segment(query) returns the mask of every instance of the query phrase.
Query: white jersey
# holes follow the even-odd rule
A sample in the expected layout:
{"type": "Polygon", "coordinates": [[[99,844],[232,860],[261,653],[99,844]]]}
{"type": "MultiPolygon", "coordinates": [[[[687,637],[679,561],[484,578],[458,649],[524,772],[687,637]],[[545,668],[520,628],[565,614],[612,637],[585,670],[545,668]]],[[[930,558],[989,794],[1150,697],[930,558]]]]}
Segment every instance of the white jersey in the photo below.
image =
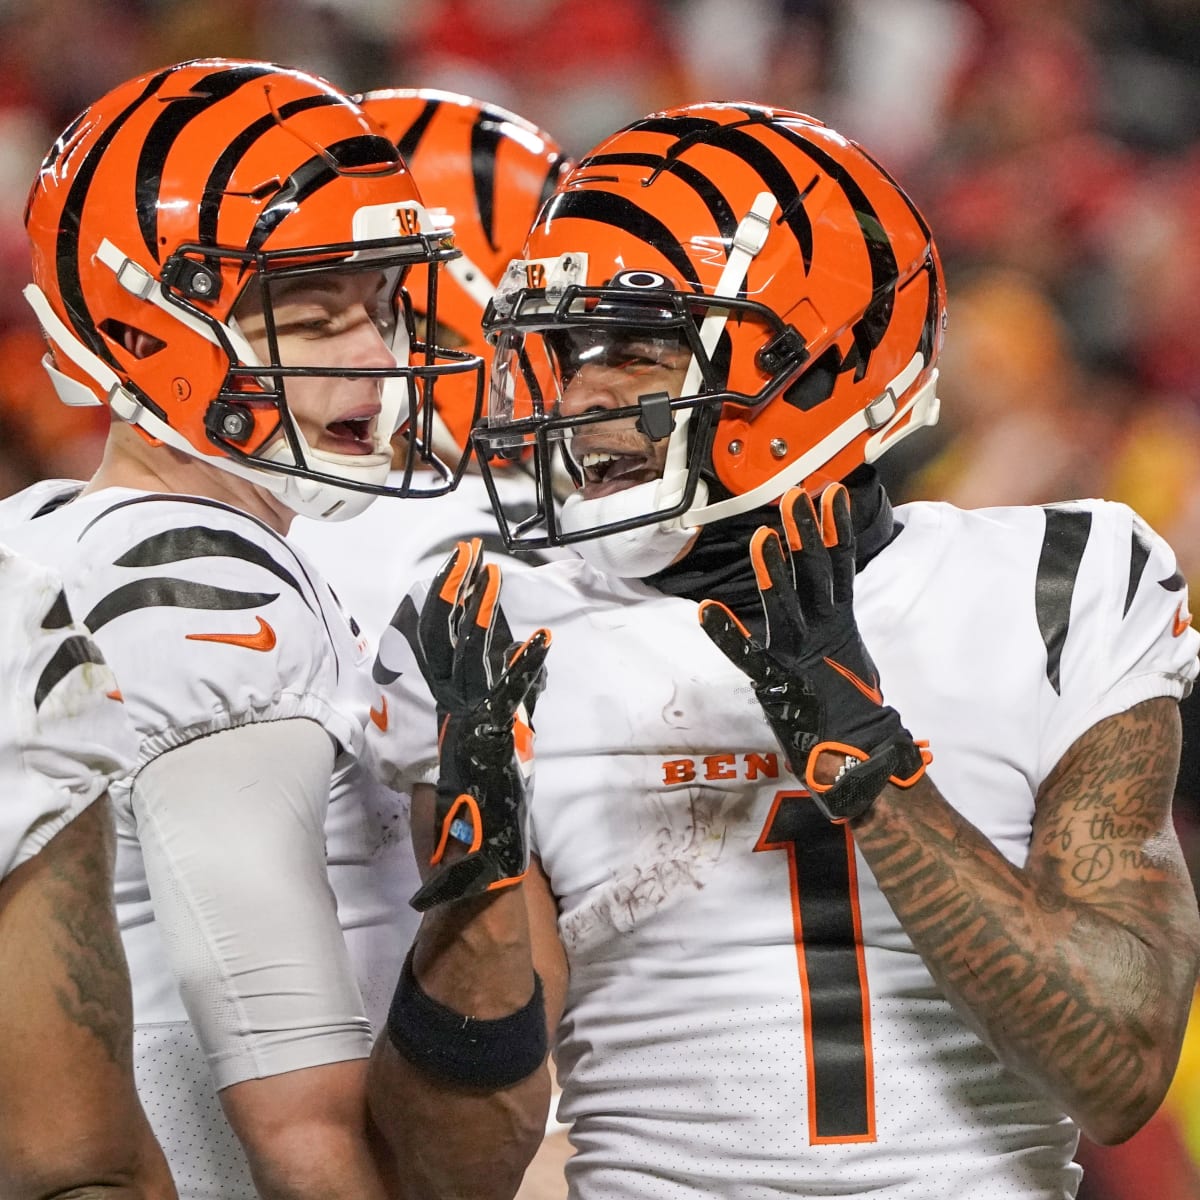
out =
{"type": "Polygon", "coordinates": [[[85,629],[74,622],[58,574],[0,545],[0,880],[28,860],[129,770],[137,746],[113,674],[85,629]]]}
{"type": "MultiPolygon", "coordinates": [[[[480,537],[485,553],[500,560],[506,574],[564,556],[562,551],[539,551],[517,558],[507,554],[499,533],[483,477],[466,473],[454,491],[442,497],[406,500],[383,497],[350,521],[325,522],[297,517],[288,538],[305,550],[318,565],[346,609],[374,641],[379,639],[401,600],[415,581],[432,574],[451,552],[457,541],[480,537]]],[[[516,468],[494,480],[506,505],[527,494],[532,498],[533,484],[531,478],[516,468]]],[[[395,485],[401,477],[397,474],[388,481],[395,485]]]]}
{"type": "MultiPolygon", "coordinates": [[[[844,828],[823,820],[786,768],[748,682],[707,639],[690,600],[661,595],[643,583],[604,578],[575,561],[505,579],[501,601],[517,639],[545,623],[553,632],[546,689],[538,701],[536,788],[531,804],[534,844],[556,897],[571,977],[556,1049],[563,1119],[578,1151],[567,1166],[572,1196],[581,1200],[775,1200],[787,1196],[871,1196],[886,1200],[1063,1200],[1077,1189],[1076,1128],[1045,1096],[1000,1065],[939,991],[844,828]]],[[[1037,789],[1065,750],[1094,723],[1153,696],[1185,696],[1197,672],[1198,635],[1186,627],[1187,594],[1170,549],[1124,506],[1089,500],[1065,507],[962,511],[944,504],[916,503],[896,511],[904,530],[857,577],[855,612],[890,702],[935,755],[929,772],[944,796],[1018,866],[1027,860],[1037,789]]],[[[418,671],[398,660],[395,736],[383,752],[403,781],[434,760],[433,742],[401,745],[402,734],[433,729],[418,671]]]]}
{"type": "MultiPolygon", "coordinates": [[[[131,806],[132,776],[163,753],[209,734],[253,723],[305,718],[322,725],[339,748],[324,831],[329,877],[362,999],[356,1054],[368,1054],[373,1030],[379,1030],[418,919],[406,902],[419,883],[409,843],[405,800],[379,784],[363,762],[363,725],[379,695],[370,679],[371,649],[307,559],[261,522],[223,504],[196,498],[111,488],[58,505],[80,486],[53,480],[0,503],[0,525],[7,539],[61,570],[73,609],[101,646],[118,679],[138,737],[133,769],[112,788],[118,831],[116,905],[133,983],[137,1077],[142,1099],[185,1200],[252,1200],[256,1196],[242,1151],[218,1106],[215,1081],[187,1018],[156,921],[131,806]]],[[[244,1063],[224,1063],[225,1083],[261,1074],[249,1050],[244,1063]]]]}

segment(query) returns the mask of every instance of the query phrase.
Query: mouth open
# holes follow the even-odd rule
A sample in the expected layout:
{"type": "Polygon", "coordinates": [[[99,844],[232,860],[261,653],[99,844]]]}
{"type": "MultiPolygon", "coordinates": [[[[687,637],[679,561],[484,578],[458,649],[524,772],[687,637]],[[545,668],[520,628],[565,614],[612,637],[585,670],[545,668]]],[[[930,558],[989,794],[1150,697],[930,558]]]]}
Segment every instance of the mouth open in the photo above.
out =
{"type": "Polygon", "coordinates": [[[592,449],[579,456],[578,461],[583,473],[582,496],[586,499],[593,499],[612,494],[640,484],[656,480],[660,474],[659,465],[653,456],[646,452],[592,449]]]}
{"type": "Polygon", "coordinates": [[[371,411],[357,414],[349,414],[334,421],[325,426],[321,440],[322,448],[338,454],[363,455],[376,453],[375,428],[378,411],[371,411]]]}

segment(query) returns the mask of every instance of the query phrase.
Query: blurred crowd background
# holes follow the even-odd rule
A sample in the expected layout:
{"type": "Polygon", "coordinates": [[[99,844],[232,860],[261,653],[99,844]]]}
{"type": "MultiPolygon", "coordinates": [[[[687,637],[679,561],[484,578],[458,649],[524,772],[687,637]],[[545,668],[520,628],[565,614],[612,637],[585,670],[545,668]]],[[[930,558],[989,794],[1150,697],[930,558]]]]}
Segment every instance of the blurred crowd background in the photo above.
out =
{"type": "MultiPolygon", "coordinates": [[[[92,99],[128,76],[180,59],[209,54],[265,58],[314,70],[350,91],[396,86],[441,86],[500,103],[545,127],[574,155],[650,110],[695,100],[749,99],[807,111],[864,143],[899,179],[931,220],[948,273],[950,324],[942,374],[943,418],[938,431],[904,443],[902,459],[884,462],[895,498],[943,498],[968,506],[1102,496],[1129,502],[1173,544],[1196,597],[1200,591],[1200,0],[503,0],[0,0],[0,340],[0,496],[44,476],[84,476],[94,469],[105,427],[104,413],[59,406],[40,368],[41,338],[20,294],[29,269],[20,214],[41,156],[64,125],[92,99]]],[[[1088,1151],[1085,1200],[1196,1200],[1200,1195],[1200,1033],[1197,1028],[1163,1114],[1125,1148],[1088,1151]]],[[[1189,701],[1178,820],[1200,879],[1200,696],[1189,701]]]]}

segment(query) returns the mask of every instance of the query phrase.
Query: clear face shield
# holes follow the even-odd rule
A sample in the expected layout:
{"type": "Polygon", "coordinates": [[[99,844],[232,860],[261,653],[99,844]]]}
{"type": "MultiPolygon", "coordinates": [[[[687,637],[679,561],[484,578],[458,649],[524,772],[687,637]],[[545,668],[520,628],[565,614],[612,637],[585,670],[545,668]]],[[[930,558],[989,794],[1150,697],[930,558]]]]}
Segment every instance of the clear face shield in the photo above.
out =
{"type": "MultiPolygon", "coordinates": [[[[484,321],[495,346],[485,421],[473,433],[477,460],[486,479],[507,545],[514,550],[559,546],[649,526],[665,527],[687,512],[705,489],[701,474],[724,401],[725,372],[706,351],[701,336],[702,323],[716,310],[723,321],[740,302],[717,305],[710,298],[674,289],[662,276],[648,271],[623,272],[604,288],[586,288],[574,283],[561,265],[574,254],[544,267],[545,286],[501,288],[484,321]],[[504,508],[490,477],[495,463],[527,457],[537,483],[537,510],[504,508]]],[[[527,279],[542,263],[514,263],[527,279]]]]}
{"type": "MultiPolygon", "coordinates": [[[[240,256],[242,273],[253,273],[228,322],[214,330],[232,362],[224,385],[204,416],[208,439],[238,464],[292,478],[286,497],[298,511],[321,514],[324,489],[333,488],[356,510],[374,496],[438,496],[454,488],[466,467],[469,452],[447,457],[443,441],[434,451],[434,401],[438,384],[452,377],[473,390],[476,420],[483,404],[483,359],[417,335],[405,282],[412,265],[428,263],[421,302],[429,313],[436,314],[439,264],[455,254],[442,235],[418,234],[240,256]],[[357,503],[346,496],[348,492],[361,494],[357,503]],[[394,460],[402,464],[389,479],[394,460]]],[[[202,265],[214,252],[185,246],[179,253],[178,275],[202,265]]],[[[188,309],[177,287],[171,289],[172,304],[188,309]]]]}

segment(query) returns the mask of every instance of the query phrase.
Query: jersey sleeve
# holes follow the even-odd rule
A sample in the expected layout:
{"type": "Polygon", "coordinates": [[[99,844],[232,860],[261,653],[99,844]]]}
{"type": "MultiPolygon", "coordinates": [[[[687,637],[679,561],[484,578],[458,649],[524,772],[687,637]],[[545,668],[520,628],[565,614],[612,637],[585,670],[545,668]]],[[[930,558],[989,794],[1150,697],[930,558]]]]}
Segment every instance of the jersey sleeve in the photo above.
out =
{"type": "Polygon", "coordinates": [[[254,722],[306,718],[320,723],[340,745],[357,753],[361,747],[361,724],[340,700],[339,673],[348,668],[339,661],[319,582],[284,540],[253,519],[226,507],[166,499],[107,509],[79,534],[79,548],[89,565],[77,574],[78,592],[86,601],[86,611],[77,613],[99,643],[122,684],[129,713],[140,735],[137,770],[171,749],[208,734],[254,722]]]}
{"type": "Polygon", "coordinates": [[[59,577],[52,571],[0,547],[0,831],[0,877],[22,864],[129,770],[136,753],[136,741],[114,675],[87,630],[74,621],[59,577]]]}
{"type": "Polygon", "coordinates": [[[1199,671],[1200,635],[1192,628],[1187,587],[1170,546],[1126,505],[1099,501],[1090,505],[1047,509],[1047,531],[1039,573],[1039,617],[1048,654],[1047,677],[1056,694],[1043,742],[1043,778],[1078,737],[1098,722],[1154,697],[1187,697],[1199,671]],[[1054,609],[1070,617],[1055,619],[1054,609]]]}

